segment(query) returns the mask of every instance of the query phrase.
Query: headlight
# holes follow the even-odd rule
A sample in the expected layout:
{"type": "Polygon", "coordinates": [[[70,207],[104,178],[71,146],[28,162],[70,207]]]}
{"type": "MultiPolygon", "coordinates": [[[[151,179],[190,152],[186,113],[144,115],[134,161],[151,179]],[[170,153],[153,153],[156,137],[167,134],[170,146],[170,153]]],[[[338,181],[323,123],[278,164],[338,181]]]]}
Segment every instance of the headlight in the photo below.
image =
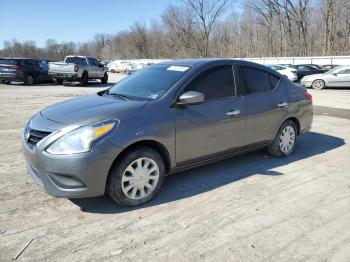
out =
{"type": "Polygon", "coordinates": [[[63,155],[81,153],[90,151],[92,143],[103,136],[111,132],[111,131],[118,122],[115,120],[107,120],[101,122],[76,129],[64,135],[57,140],[49,146],[46,150],[46,152],[56,155],[63,155]]]}

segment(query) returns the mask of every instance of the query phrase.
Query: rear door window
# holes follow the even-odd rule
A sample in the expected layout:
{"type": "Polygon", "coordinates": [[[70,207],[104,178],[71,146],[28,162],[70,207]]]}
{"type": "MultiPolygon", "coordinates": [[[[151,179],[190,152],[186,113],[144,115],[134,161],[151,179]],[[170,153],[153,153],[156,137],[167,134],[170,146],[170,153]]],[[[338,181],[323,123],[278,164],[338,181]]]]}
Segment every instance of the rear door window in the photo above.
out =
{"type": "Polygon", "coordinates": [[[271,90],[272,89],[272,85],[270,84],[270,80],[267,72],[257,69],[250,67],[244,67],[246,66],[242,67],[242,73],[243,75],[246,92],[249,94],[257,93],[271,90]]]}
{"type": "Polygon", "coordinates": [[[342,70],[341,70],[337,73],[340,74],[350,74],[350,69],[344,69],[342,70]]]}
{"type": "Polygon", "coordinates": [[[96,60],[92,58],[88,58],[89,64],[91,65],[95,65],[93,66],[97,65],[95,61],[96,60]]]}
{"type": "Polygon", "coordinates": [[[187,87],[185,91],[196,91],[204,94],[206,101],[235,96],[235,87],[234,82],[233,69],[231,65],[225,65],[223,66],[217,66],[213,68],[207,70],[199,74],[187,87]]]}
{"type": "Polygon", "coordinates": [[[271,88],[272,89],[276,88],[280,80],[280,78],[275,75],[268,73],[269,78],[270,82],[271,88]]]}

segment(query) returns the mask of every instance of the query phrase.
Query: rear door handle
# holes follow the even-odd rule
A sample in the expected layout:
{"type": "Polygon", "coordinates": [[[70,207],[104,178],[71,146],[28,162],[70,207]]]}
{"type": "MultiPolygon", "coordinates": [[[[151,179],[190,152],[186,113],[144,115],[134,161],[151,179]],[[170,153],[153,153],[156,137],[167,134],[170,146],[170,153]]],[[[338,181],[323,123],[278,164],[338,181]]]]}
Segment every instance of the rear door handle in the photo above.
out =
{"type": "Polygon", "coordinates": [[[229,111],[225,114],[228,116],[236,116],[240,114],[240,110],[232,110],[230,111],[229,111]]]}
{"type": "Polygon", "coordinates": [[[284,102],[282,102],[277,105],[277,106],[281,108],[288,107],[288,103],[284,102]]]}

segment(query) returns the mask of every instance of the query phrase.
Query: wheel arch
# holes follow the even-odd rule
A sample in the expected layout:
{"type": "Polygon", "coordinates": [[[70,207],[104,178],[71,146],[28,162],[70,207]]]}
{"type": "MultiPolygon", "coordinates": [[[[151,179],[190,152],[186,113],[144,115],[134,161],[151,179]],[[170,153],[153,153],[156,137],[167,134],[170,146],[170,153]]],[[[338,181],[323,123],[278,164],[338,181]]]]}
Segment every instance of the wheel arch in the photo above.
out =
{"type": "Polygon", "coordinates": [[[316,81],[322,81],[324,83],[324,87],[327,87],[328,82],[324,79],[320,78],[317,78],[313,79],[311,83],[311,88],[312,86],[312,84],[316,81]]]}
{"type": "Polygon", "coordinates": [[[110,174],[110,173],[113,168],[113,166],[129,152],[139,147],[148,147],[153,149],[159,153],[163,160],[164,161],[166,174],[170,173],[171,165],[171,161],[170,154],[167,148],[161,143],[157,141],[149,139],[145,140],[141,140],[130,144],[121,151],[115,159],[114,159],[109,171],[108,176],[109,178],[110,174]]]}
{"type": "Polygon", "coordinates": [[[300,123],[298,119],[295,117],[291,116],[284,120],[282,124],[287,121],[289,120],[293,121],[296,125],[297,129],[297,135],[299,135],[301,131],[300,129],[301,129],[300,123]]]}
{"type": "Polygon", "coordinates": [[[301,131],[301,127],[300,122],[296,116],[287,116],[286,118],[281,121],[277,129],[278,130],[275,130],[272,140],[273,142],[273,140],[276,136],[279,130],[284,123],[289,120],[293,121],[296,125],[297,129],[297,135],[300,135],[301,131]]]}

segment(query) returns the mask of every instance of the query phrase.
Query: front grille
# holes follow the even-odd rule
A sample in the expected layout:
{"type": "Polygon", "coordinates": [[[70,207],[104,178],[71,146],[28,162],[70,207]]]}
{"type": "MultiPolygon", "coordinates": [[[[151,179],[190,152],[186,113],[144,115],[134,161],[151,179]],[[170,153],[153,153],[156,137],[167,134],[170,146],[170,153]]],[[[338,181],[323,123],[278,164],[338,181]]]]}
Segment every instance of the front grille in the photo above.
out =
{"type": "Polygon", "coordinates": [[[29,129],[28,127],[27,131],[28,133],[27,138],[27,142],[30,144],[35,145],[41,140],[45,137],[52,133],[51,132],[35,130],[33,129],[29,129]]]}

